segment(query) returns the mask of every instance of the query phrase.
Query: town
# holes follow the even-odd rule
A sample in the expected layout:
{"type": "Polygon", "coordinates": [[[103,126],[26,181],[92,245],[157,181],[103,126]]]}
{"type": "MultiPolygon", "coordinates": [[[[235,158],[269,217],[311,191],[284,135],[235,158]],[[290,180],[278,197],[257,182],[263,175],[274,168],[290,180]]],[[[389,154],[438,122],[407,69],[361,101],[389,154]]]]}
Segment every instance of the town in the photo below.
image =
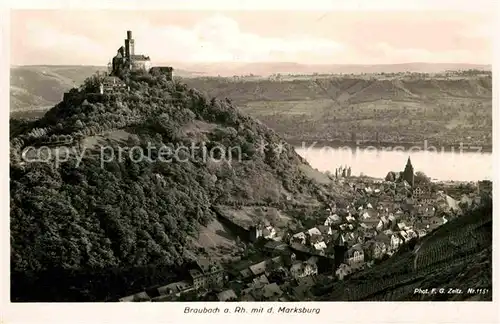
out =
{"type": "Polygon", "coordinates": [[[460,217],[463,210],[480,203],[482,195],[491,195],[492,183],[486,180],[475,183],[444,183],[432,182],[428,179],[418,180],[409,157],[403,172],[388,172],[386,179],[374,179],[366,177],[350,177],[351,167],[339,167],[331,179],[340,184],[356,198],[350,203],[331,202],[324,210],[324,215],[318,217],[315,226],[295,232],[267,221],[257,220],[250,226],[245,226],[224,215],[223,209],[218,210],[220,221],[237,232],[242,241],[248,241],[245,252],[234,261],[224,264],[210,257],[197,259],[186,271],[179,280],[159,287],[151,287],[135,294],[121,298],[122,302],[153,301],[300,301],[315,300],[315,295],[323,292],[335,281],[344,280],[353,274],[389,258],[402,247],[410,245],[455,217],[460,217]]]}

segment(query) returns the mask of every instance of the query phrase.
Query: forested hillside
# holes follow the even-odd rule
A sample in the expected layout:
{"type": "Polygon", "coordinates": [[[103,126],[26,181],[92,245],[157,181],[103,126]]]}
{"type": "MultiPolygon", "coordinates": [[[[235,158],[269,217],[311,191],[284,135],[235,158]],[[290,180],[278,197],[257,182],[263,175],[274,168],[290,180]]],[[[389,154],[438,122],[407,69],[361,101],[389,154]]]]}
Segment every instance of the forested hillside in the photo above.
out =
{"type": "Polygon", "coordinates": [[[59,103],[41,119],[33,122],[11,122],[11,156],[10,175],[12,300],[47,300],[48,296],[57,300],[104,300],[125,294],[168,276],[168,272],[193,259],[197,252],[187,238],[197,236],[198,227],[207,223],[215,217],[210,207],[216,201],[220,204],[229,201],[276,204],[299,203],[305,199],[323,200],[330,194],[302,171],[307,164],[287,143],[279,154],[271,144],[260,152],[258,143],[281,144],[281,137],[262,124],[240,112],[231,102],[211,99],[181,83],[169,81],[163,75],[133,74],[128,77],[130,93],[95,95],[95,84],[89,78],[80,89],[74,89],[66,100],[59,103]],[[101,147],[140,147],[146,152],[148,146],[189,147],[205,143],[207,149],[241,147],[241,159],[229,159],[224,151],[216,157],[223,161],[203,160],[201,151],[162,163],[153,152],[151,158],[138,161],[135,155],[125,154],[121,160],[115,159],[103,164],[101,147]],[[74,151],[68,161],[56,163],[55,156],[47,162],[25,162],[20,154],[25,147],[67,138],[73,137],[74,151]],[[44,288],[50,282],[50,293],[44,288]],[[78,164],[78,155],[84,156],[78,164]]]}

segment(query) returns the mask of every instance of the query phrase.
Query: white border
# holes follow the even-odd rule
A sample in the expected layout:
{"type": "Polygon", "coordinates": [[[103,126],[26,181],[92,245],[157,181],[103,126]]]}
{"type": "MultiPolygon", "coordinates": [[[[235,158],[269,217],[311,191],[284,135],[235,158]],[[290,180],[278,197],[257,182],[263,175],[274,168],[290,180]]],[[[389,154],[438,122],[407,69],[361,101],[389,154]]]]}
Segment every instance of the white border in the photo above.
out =
{"type": "MultiPolygon", "coordinates": [[[[186,315],[182,313],[186,303],[143,303],[137,304],[123,303],[103,304],[13,304],[9,302],[10,289],[9,278],[6,274],[9,272],[9,194],[8,131],[7,127],[1,127],[1,145],[4,152],[2,162],[2,192],[0,203],[2,209],[0,243],[2,262],[0,319],[0,323],[109,323],[113,322],[126,323],[174,323],[237,320],[244,322],[263,321],[270,318],[275,323],[282,322],[302,324],[312,316],[315,321],[326,323],[356,323],[360,322],[375,323],[379,322],[388,323],[494,323],[499,322],[498,292],[494,288],[493,293],[494,302],[490,303],[479,302],[453,303],[440,302],[432,303],[398,303],[392,302],[376,303],[346,303],[340,302],[310,303],[306,306],[321,307],[320,315],[272,315],[264,314],[256,316],[231,314],[221,315],[186,315]]],[[[112,1],[92,0],[81,1],[67,0],[18,0],[9,2],[10,8],[55,9],[122,9],[221,10],[381,10],[431,10],[495,11],[498,16],[499,3],[494,0],[442,0],[393,0],[317,0],[313,1],[267,0],[240,1],[232,0],[206,1],[207,0],[177,2],[144,0],[139,1],[123,0],[112,1]]],[[[8,121],[9,81],[9,29],[8,10],[2,10],[0,21],[1,27],[0,50],[0,97],[3,103],[2,122],[8,121]]],[[[494,193],[499,192],[499,184],[498,130],[496,126],[499,116],[499,104],[498,91],[500,85],[497,80],[500,54],[498,35],[495,33],[495,46],[493,70],[494,108],[493,118],[494,122],[493,134],[495,147],[493,151],[494,165],[494,193]]],[[[498,278],[498,255],[496,247],[494,253],[494,279],[498,278]]],[[[218,303],[219,307],[242,305],[248,307],[249,303],[218,303]]],[[[498,228],[494,225],[494,243],[498,242],[498,228]]],[[[276,306],[280,303],[264,303],[264,307],[276,306]]],[[[500,31],[500,19],[496,19],[497,25],[495,30],[500,31]]],[[[495,208],[495,219],[498,219],[498,213],[495,208]]],[[[208,303],[196,303],[197,307],[208,303]]]]}
{"type": "Polygon", "coordinates": [[[304,10],[308,11],[329,10],[379,10],[383,11],[406,10],[442,10],[491,12],[494,8],[497,1],[493,0],[393,0],[317,0],[309,1],[287,0],[217,0],[213,1],[199,0],[187,0],[183,1],[169,0],[109,0],[105,1],[99,0],[87,0],[83,1],[77,0],[7,0],[11,8],[20,9],[108,9],[143,10],[230,10],[304,10]]]}

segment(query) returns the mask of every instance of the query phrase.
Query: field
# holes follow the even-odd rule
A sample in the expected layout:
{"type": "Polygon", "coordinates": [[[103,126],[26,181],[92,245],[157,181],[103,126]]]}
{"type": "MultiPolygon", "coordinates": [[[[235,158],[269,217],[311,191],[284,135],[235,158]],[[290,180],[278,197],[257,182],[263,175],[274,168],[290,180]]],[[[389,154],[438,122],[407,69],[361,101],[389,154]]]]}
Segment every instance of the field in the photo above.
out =
{"type": "Polygon", "coordinates": [[[198,238],[195,242],[195,246],[202,247],[205,251],[209,253],[211,257],[218,258],[223,258],[232,254],[236,254],[237,252],[236,237],[228,230],[218,221],[214,219],[208,226],[204,227],[200,230],[198,238]]]}
{"type": "Polygon", "coordinates": [[[246,228],[259,222],[260,221],[267,223],[279,229],[285,229],[291,219],[291,218],[283,212],[273,207],[244,206],[237,208],[226,206],[218,206],[219,211],[227,217],[233,220],[237,224],[246,228]]]}

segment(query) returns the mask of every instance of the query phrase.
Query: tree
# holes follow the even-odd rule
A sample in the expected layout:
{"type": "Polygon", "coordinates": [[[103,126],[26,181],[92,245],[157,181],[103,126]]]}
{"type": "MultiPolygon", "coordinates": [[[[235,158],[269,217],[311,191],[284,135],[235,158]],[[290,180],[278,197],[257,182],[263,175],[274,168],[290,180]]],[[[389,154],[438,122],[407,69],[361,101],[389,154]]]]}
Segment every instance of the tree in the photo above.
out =
{"type": "Polygon", "coordinates": [[[84,126],[81,120],[77,119],[74,125],[74,126],[76,130],[80,130],[83,129],[84,126]]]}
{"type": "Polygon", "coordinates": [[[96,73],[84,80],[84,82],[81,88],[83,90],[90,93],[94,92],[98,92],[100,85],[103,81],[105,77],[105,76],[98,73],[96,73]]]}
{"type": "Polygon", "coordinates": [[[386,174],[385,181],[395,182],[394,181],[396,180],[396,176],[395,172],[390,171],[387,175],[386,174]]]}
{"type": "Polygon", "coordinates": [[[431,180],[426,174],[420,171],[419,171],[415,173],[414,179],[414,183],[417,185],[425,185],[430,184],[431,180]]]}

